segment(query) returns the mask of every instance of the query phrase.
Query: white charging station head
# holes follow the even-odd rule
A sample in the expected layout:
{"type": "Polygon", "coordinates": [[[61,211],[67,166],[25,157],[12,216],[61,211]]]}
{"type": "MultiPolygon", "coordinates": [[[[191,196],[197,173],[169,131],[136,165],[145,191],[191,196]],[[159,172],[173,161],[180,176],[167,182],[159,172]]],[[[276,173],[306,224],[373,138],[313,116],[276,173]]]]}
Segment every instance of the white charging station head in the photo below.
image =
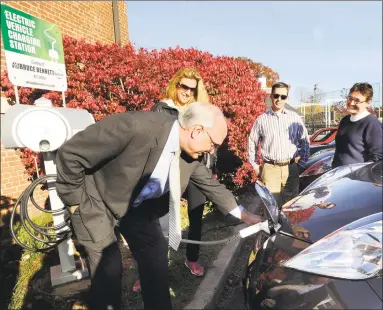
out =
{"type": "Polygon", "coordinates": [[[68,138],[68,133],[67,126],[62,118],[58,114],[48,110],[31,110],[24,114],[13,126],[13,134],[24,146],[36,152],[44,151],[44,152],[57,150],[68,138]]]}
{"type": "Polygon", "coordinates": [[[83,130],[88,126],[95,122],[93,117],[87,110],[68,108],[59,108],[53,107],[49,99],[43,98],[36,100],[37,105],[30,105],[18,104],[10,107],[3,117],[1,124],[1,138],[5,148],[28,148],[36,152],[51,152],[57,150],[65,141],[69,139],[78,132],[83,130]]]}

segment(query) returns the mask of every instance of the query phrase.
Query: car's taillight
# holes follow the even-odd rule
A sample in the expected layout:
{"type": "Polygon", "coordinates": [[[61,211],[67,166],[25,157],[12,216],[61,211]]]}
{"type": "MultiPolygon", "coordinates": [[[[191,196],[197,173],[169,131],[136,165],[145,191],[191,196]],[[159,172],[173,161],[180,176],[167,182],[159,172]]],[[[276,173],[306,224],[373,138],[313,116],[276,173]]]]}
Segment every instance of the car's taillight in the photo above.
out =
{"type": "MultiPolygon", "coordinates": [[[[371,163],[369,162],[365,162],[363,163],[351,164],[338,167],[334,169],[328,171],[324,173],[318,178],[303,190],[301,194],[305,193],[314,188],[322,186],[325,186],[344,176],[365,166],[371,163]]],[[[322,168],[318,168],[325,170],[326,168],[324,167],[322,168]]]]}

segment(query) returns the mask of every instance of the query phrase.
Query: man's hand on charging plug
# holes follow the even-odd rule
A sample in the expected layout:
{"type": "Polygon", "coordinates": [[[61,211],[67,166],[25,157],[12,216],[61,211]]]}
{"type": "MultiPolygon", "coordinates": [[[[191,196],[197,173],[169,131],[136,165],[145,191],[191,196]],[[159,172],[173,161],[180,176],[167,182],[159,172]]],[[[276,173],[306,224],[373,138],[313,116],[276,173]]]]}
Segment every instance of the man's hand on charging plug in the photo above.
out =
{"type": "Polygon", "coordinates": [[[259,216],[251,213],[249,212],[245,209],[243,209],[243,211],[241,213],[241,218],[240,218],[246,225],[250,226],[258,223],[262,221],[263,220],[262,217],[259,216]]]}

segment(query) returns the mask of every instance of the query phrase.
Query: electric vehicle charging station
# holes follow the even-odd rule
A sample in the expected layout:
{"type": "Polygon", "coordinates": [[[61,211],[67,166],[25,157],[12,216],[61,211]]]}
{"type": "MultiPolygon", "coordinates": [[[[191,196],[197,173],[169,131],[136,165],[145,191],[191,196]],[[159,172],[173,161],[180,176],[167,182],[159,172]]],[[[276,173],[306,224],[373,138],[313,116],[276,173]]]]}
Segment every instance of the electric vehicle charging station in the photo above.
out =
{"type": "MultiPolygon", "coordinates": [[[[55,152],[63,143],[77,133],[95,122],[93,116],[86,110],[66,108],[60,108],[52,107],[51,101],[45,98],[41,98],[35,101],[35,105],[25,105],[17,104],[9,108],[2,120],[1,129],[1,136],[3,144],[5,148],[28,148],[36,152],[42,152],[44,160],[45,171],[46,175],[56,175],[55,152]]],[[[60,265],[51,267],[51,278],[52,286],[62,284],[87,277],[89,272],[84,265],[82,269],[77,271],[74,256],[72,239],[69,238],[58,245],[58,250],[60,261],[60,265]]],[[[51,210],[62,211],[53,214],[54,226],[59,226],[63,224],[67,215],[63,204],[57,194],[56,190],[55,181],[47,181],[51,210]]],[[[68,230],[68,227],[64,227],[56,231],[57,236],[68,230]]]]}
{"type": "Polygon", "coordinates": [[[1,139],[5,148],[27,148],[36,152],[41,152],[43,156],[46,176],[37,178],[26,188],[17,201],[11,215],[11,233],[16,243],[31,251],[49,251],[57,247],[61,264],[51,268],[51,281],[53,286],[86,277],[88,272],[84,265],[76,268],[73,245],[70,235],[71,231],[67,224],[68,211],[57,195],[55,183],[56,179],[55,151],[66,141],[78,132],[95,122],[91,114],[85,110],[66,108],[65,95],[67,88],[67,81],[64,52],[61,33],[59,27],[54,24],[7,5],[0,4],[0,16],[3,21],[1,30],[8,76],[14,88],[16,104],[10,107],[3,116],[1,124],[1,139]],[[33,105],[21,105],[19,99],[18,86],[62,92],[63,108],[52,107],[51,101],[46,98],[41,98],[35,101],[33,105]],[[36,249],[20,242],[13,230],[13,222],[18,204],[20,208],[20,222],[25,230],[33,239],[45,244],[46,248],[36,249]],[[29,199],[41,212],[50,213],[53,217],[53,227],[37,226],[28,215],[28,203],[29,199]],[[51,210],[40,207],[33,198],[33,192],[37,185],[43,183],[47,185],[51,210]],[[29,34],[20,36],[20,30],[16,26],[20,24],[23,20],[23,31],[29,34]]]}

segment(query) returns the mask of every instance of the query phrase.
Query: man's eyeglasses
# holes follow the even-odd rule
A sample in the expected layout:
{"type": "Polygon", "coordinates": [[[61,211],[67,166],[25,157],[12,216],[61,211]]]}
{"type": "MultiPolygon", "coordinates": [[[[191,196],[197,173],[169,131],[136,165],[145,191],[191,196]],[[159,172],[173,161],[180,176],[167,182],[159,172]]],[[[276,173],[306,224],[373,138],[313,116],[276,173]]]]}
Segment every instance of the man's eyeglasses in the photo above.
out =
{"type": "Polygon", "coordinates": [[[179,88],[181,88],[185,91],[190,90],[192,92],[196,92],[196,88],[190,87],[184,84],[180,83],[178,83],[177,86],[179,88]]]}
{"type": "Polygon", "coordinates": [[[215,143],[212,139],[209,133],[207,133],[209,132],[205,130],[205,131],[210,139],[211,145],[214,149],[217,149],[220,145],[215,143]]]}
{"type": "Polygon", "coordinates": [[[367,102],[368,101],[358,101],[360,100],[351,96],[348,96],[347,99],[347,101],[352,102],[356,103],[354,104],[359,104],[367,102]]]}
{"type": "Polygon", "coordinates": [[[282,100],[286,100],[288,96],[287,95],[273,94],[273,98],[276,99],[278,99],[280,96],[282,100]]]}

